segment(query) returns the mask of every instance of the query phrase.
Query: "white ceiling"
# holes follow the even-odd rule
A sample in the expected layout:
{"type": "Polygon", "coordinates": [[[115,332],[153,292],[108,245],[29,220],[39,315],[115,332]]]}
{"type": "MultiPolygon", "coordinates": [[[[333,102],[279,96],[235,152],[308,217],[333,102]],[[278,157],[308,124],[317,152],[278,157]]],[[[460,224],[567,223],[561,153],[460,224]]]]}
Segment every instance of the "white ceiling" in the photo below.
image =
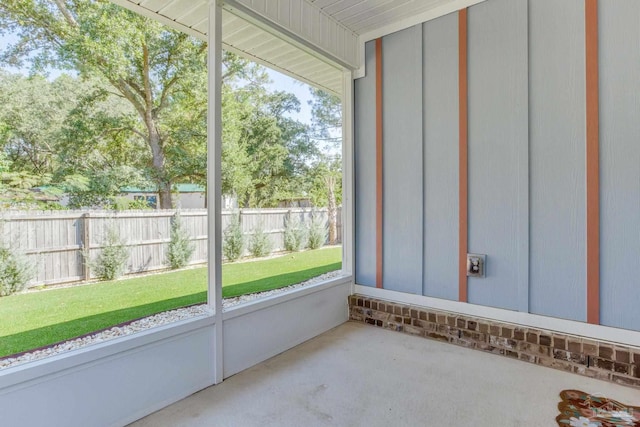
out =
{"type": "MultiPolygon", "coordinates": [[[[304,22],[310,22],[318,27],[318,16],[333,23],[340,31],[353,37],[360,37],[360,43],[370,39],[401,28],[406,22],[425,20],[483,0],[236,0],[227,2],[241,6],[245,9],[275,9],[277,16],[286,15],[285,24],[294,21],[294,13],[300,22],[300,28],[293,27],[293,32],[299,32],[302,38],[315,31],[305,28],[304,22]]],[[[236,10],[232,7],[224,7],[222,19],[223,47],[310,84],[337,94],[342,92],[342,68],[314,51],[291,42],[292,38],[266,27],[255,21],[251,23],[231,12],[236,10]]],[[[207,40],[209,0],[111,0],[116,3],[200,38],[207,40]]],[[[320,34],[329,40],[333,35],[320,34]]],[[[341,41],[331,40],[334,46],[341,41]]]]}
{"type": "MultiPolygon", "coordinates": [[[[342,70],[337,66],[308,53],[253,24],[223,9],[222,23],[223,48],[232,51],[299,80],[333,93],[338,94],[342,93],[342,70]]],[[[204,40],[207,40],[208,24],[208,0],[111,0],[115,3],[204,40]]]]}
{"type": "Polygon", "coordinates": [[[342,73],[339,67],[306,52],[277,36],[265,31],[241,18],[223,10],[222,28],[223,46],[237,53],[251,58],[269,67],[289,75],[297,79],[337,94],[342,93],[342,73]]]}
{"type": "Polygon", "coordinates": [[[392,22],[397,22],[432,9],[444,4],[451,3],[453,0],[310,0],[310,2],[319,8],[325,13],[356,33],[361,35],[375,30],[392,22]]]}

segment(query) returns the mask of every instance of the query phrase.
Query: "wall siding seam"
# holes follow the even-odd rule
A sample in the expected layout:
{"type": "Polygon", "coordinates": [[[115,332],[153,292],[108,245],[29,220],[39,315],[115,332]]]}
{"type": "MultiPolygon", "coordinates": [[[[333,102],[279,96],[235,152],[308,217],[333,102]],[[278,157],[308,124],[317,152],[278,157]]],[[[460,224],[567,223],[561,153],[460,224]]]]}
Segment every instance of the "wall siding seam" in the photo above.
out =
{"type": "Polygon", "coordinates": [[[376,72],[376,173],[376,288],[383,288],[383,187],[383,98],[382,53],[382,38],[378,38],[375,42],[376,72]]]}
{"type": "Polygon", "coordinates": [[[421,177],[422,187],[422,237],[421,246],[422,254],[421,277],[421,294],[426,296],[426,283],[427,285],[426,272],[429,263],[426,258],[427,234],[426,220],[427,214],[426,210],[427,196],[426,176],[427,172],[426,155],[426,135],[424,130],[426,97],[425,94],[425,72],[424,35],[425,37],[424,23],[420,24],[420,55],[421,71],[420,76],[422,80],[421,96],[421,100],[420,104],[421,108],[421,145],[422,151],[421,155],[422,161],[422,173],[421,177]]]}
{"type": "Polygon", "coordinates": [[[518,170],[518,204],[517,209],[519,217],[518,220],[518,251],[517,260],[518,264],[517,268],[518,300],[518,310],[524,312],[528,313],[530,308],[529,297],[530,283],[529,279],[530,247],[530,233],[529,229],[530,219],[530,136],[529,128],[531,122],[529,113],[530,109],[529,95],[530,91],[529,83],[530,79],[529,44],[530,40],[529,25],[529,4],[527,1],[526,22],[526,45],[527,52],[526,61],[527,85],[525,94],[526,98],[525,104],[527,109],[526,116],[526,143],[520,148],[518,170]]]}

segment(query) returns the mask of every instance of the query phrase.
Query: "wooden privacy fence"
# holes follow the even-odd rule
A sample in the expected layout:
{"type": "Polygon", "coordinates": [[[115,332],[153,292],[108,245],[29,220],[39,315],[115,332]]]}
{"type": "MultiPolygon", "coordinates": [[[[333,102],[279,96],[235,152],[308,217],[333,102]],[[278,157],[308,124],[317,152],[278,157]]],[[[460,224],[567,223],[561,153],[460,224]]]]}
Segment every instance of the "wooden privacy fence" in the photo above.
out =
{"type": "MultiPolygon", "coordinates": [[[[94,259],[104,247],[106,232],[110,227],[115,228],[130,252],[125,274],[137,273],[167,268],[168,245],[170,240],[171,221],[177,211],[173,210],[141,211],[87,211],[0,211],[0,237],[3,243],[19,253],[25,254],[36,268],[36,274],[29,286],[80,281],[95,278],[89,267],[84,261],[84,252],[94,259]]],[[[257,227],[261,227],[271,238],[274,251],[284,251],[284,233],[286,218],[297,215],[301,223],[309,224],[314,211],[326,221],[327,217],[326,209],[291,208],[287,209],[249,209],[222,212],[222,230],[228,226],[234,213],[239,213],[243,232],[248,238],[257,227]]],[[[207,209],[180,210],[181,222],[196,248],[189,264],[201,264],[207,262],[207,209]]],[[[341,218],[338,214],[338,241],[341,240],[341,218]]]]}

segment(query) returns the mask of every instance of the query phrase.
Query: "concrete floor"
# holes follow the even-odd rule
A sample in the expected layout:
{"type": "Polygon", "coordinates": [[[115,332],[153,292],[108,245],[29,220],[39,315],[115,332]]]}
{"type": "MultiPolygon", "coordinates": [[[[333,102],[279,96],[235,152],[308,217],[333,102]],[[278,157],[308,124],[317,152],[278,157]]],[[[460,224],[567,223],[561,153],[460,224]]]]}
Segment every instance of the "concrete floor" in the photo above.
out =
{"type": "Polygon", "coordinates": [[[357,323],[347,323],[260,364],[132,424],[137,427],[214,426],[490,426],[553,426],[557,415],[558,393],[564,389],[577,389],[592,393],[600,393],[627,404],[640,405],[640,391],[448,344],[411,336],[357,323]]]}

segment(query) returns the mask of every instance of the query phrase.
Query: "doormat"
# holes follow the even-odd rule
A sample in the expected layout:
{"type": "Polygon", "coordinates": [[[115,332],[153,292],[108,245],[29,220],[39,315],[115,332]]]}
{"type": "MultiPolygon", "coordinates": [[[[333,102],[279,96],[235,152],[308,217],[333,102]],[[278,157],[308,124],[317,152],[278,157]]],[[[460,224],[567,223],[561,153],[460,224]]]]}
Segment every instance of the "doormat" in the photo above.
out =
{"type": "Polygon", "coordinates": [[[640,407],[628,405],[608,398],[598,394],[591,394],[576,390],[565,390],[560,393],[561,401],[558,405],[560,415],[555,419],[560,427],[640,427],[640,407]]]}

